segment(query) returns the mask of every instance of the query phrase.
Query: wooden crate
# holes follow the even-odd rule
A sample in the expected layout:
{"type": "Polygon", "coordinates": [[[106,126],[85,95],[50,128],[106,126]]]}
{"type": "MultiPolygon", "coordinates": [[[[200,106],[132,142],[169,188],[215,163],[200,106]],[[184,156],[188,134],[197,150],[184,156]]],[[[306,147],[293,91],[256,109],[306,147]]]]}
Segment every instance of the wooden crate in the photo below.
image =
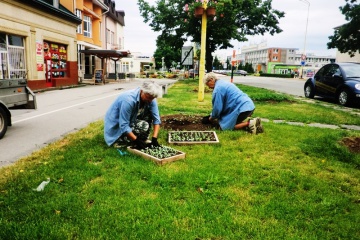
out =
{"type": "Polygon", "coordinates": [[[167,164],[165,163],[173,162],[178,160],[185,159],[186,154],[183,152],[176,150],[177,152],[177,154],[171,157],[160,159],[148,154],[141,151],[137,149],[131,147],[127,147],[128,151],[132,153],[140,156],[144,158],[145,159],[150,160],[160,165],[167,164]]]}
{"type": "Polygon", "coordinates": [[[219,140],[215,131],[170,131],[168,134],[168,142],[172,144],[181,145],[200,144],[204,144],[219,143],[219,140]],[[177,141],[171,138],[172,134],[173,133],[178,133],[182,134],[183,133],[187,134],[188,133],[192,134],[197,133],[210,133],[214,139],[209,141],[210,140],[198,141],[195,140],[191,141],[177,141]]]}

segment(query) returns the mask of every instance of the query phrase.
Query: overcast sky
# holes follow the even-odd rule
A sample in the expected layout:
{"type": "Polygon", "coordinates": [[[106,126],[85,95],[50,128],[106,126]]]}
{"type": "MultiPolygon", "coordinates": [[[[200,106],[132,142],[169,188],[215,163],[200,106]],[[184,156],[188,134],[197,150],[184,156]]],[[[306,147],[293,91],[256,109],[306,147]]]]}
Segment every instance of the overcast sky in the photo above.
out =
{"type": "MultiPolygon", "coordinates": [[[[273,36],[269,35],[261,36],[248,36],[249,42],[241,42],[233,41],[234,49],[238,52],[242,46],[247,46],[251,44],[266,41],[268,47],[298,48],[299,53],[304,52],[305,34],[307,28],[305,49],[307,54],[312,53],[319,55],[330,55],[335,56],[335,49],[329,50],[327,48],[328,37],[334,33],[333,28],[345,23],[344,15],[341,14],[339,7],[345,5],[345,0],[307,0],[310,2],[308,24],[307,23],[308,5],[302,0],[273,0],[272,8],[285,12],[285,17],[280,20],[280,27],[284,32],[273,36]]],[[[116,10],[125,10],[125,49],[134,52],[140,52],[147,55],[152,55],[156,49],[156,38],[159,33],[153,32],[149,26],[143,22],[143,19],[140,15],[136,0],[115,0],[116,4],[116,10]]],[[[232,49],[217,51],[218,57],[224,57],[232,54],[232,49]]],[[[156,0],[148,0],[149,3],[154,4],[156,0]]]]}

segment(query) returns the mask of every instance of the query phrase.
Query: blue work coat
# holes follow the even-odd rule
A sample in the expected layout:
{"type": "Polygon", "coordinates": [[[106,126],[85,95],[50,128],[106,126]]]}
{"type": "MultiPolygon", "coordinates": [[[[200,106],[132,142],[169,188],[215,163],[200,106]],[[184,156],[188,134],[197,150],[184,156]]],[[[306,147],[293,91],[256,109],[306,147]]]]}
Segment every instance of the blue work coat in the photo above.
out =
{"type": "Polygon", "coordinates": [[[256,108],[253,102],[249,97],[249,96],[242,91],[234,84],[224,80],[216,80],[214,90],[212,96],[212,108],[211,118],[218,118],[220,126],[222,130],[233,130],[236,124],[236,121],[240,113],[248,111],[252,111],[256,108]]]}
{"type": "MultiPolygon", "coordinates": [[[[105,141],[109,147],[121,136],[128,133],[132,132],[131,125],[135,123],[137,116],[139,112],[140,104],[140,88],[136,88],[136,89],[123,92],[117,98],[112,104],[106,113],[104,121],[104,135],[105,141]]],[[[152,120],[154,125],[161,124],[160,116],[156,99],[153,99],[151,103],[145,104],[144,108],[144,112],[150,112],[152,116],[152,120]]]]}

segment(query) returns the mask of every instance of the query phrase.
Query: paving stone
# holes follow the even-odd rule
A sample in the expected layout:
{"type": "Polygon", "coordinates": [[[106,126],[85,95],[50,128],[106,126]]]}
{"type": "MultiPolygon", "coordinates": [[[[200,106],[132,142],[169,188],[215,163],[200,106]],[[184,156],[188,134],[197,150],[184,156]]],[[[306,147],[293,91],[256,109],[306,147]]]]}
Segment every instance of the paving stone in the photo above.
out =
{"type": "Polygon", "coordinates": [[[304,126],[305,126],[305,124],[301,122],[285,122],[290,125],[304,126]]]}
{"type": "Polygon", "coordinates": [[[322,128],[337,129],[339,129],[339,126],[326,124],[314,123],[310,123],[312,124],[308,124],[308,126],[322,128]]]}
{"type": "Polygon", "coordinates": [[[284,120],[273,120],[274,123],[284,123],[286,121],[284,120]]]}
{"type": "Polygon", "coordinates": [[[360,126],[354,125],[340,125],[341,129],[342,128],[353,130],[357,130],[360,131],[360,126]]]}
{"type": "Polygon", "coordinates": [[[268,119],[261,118],[261,121],[264,122],[270,122],[270,120],[268,119]]]}

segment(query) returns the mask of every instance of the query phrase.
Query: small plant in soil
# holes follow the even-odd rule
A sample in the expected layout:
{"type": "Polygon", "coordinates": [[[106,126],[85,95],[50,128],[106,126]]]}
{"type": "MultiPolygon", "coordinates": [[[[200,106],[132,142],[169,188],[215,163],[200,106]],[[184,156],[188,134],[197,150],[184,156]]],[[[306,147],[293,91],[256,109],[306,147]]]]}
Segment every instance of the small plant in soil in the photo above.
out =
{"type": "Polygon", "coordinates": [[[176,150],[170,147],[166,146],[162,146],[158,147],[148,147],[144,149],[140,150],[140,151],[152,156],[156,158],[161,159],[168,158],[179,154],[179,151],[176,150]]]}
{"type": "Polygon", "coordinates": [[[173,141],[183,142],[200,141],[216,141],[216,139],[213,133],[214,132],[201,132],[197,131],[199,132],[171,132],[170,135],[170,139],[173,141]]]}

